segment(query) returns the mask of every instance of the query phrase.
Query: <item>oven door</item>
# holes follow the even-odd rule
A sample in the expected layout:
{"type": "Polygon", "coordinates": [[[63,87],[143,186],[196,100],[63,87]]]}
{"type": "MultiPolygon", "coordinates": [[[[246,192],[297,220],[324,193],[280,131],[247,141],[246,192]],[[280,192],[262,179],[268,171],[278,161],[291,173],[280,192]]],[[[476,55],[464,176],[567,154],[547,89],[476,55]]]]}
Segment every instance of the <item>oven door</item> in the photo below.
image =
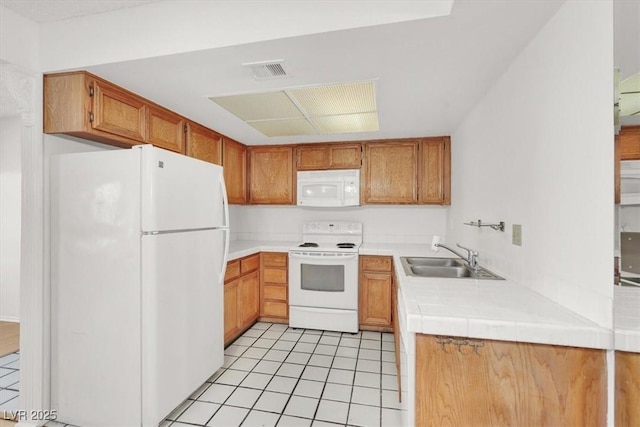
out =
{"type": "Polygon", "coordinates": [[[297,306],[330,308],[337,309],[357,310],[358,304],[358,253],[342,253],[291,251],[289,255],[289,299],[290,305],[297,306]]]}

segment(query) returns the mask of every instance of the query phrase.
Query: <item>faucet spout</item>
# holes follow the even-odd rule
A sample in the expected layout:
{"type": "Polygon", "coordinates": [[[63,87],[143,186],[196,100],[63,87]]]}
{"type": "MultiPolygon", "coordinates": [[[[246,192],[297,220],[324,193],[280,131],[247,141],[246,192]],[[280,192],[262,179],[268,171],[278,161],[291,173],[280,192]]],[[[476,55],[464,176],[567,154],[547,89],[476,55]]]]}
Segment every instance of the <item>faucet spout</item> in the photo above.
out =
{"type": "Polygon", "coordinates": [[[440,243],[435,243],[435,247],[441,247],[451,252],[457,256],[462,259],[468,264],[470,268],[474,269],[475,272],[477,272],[481,269],[477,260],[478,252],[460,245],[461,244],[456,244],[458,247],[467,251],[467,255],[465,256],[459,253],[459,252],[452,248],[440,243]]]}

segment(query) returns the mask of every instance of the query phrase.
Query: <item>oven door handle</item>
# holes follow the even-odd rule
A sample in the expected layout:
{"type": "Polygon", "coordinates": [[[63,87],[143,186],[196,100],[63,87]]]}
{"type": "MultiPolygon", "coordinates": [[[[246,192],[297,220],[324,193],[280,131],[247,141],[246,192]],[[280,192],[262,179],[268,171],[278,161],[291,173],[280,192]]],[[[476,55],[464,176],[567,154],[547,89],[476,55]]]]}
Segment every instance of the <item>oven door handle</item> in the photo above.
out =
{"type": "Polygon", "coordinates": [[[359,257],[357,253],[346,253],[348,254],[340,253],[315,253],[318,255],[310,255],[309,253],[301,252],[289,252],[289,257],[306,260],[325,260],[334,259],[347,260],[359,257]]]}

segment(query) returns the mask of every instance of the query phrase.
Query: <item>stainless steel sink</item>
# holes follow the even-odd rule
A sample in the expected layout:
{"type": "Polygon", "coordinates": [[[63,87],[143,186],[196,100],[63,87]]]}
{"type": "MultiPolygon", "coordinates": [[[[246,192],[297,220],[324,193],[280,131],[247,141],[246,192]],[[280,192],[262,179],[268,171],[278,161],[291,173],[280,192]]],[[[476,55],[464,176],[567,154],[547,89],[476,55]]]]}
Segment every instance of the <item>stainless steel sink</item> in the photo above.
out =
{"type": "Polygon", "coordinates": [[[416,276],[425,277],[449,277],[453,278],[470,277],[471,275],[471,271],[465,267],[453,266],[435,266],[411,266],[410,269],[412,273],[416,276]]]}
{"type": "Polygon", "coordinates": [[[463,260],[455,258],[406,257],[400,257],[404,272],[408,276],[414,277],[435,278],[462,278],[486,280],[504,280],[504,279],[485,269],[481,268],[477,271],[469,267],[463,260]]]}
{"type": "Polygon", "coordinates": [[[406,262],[412,266],[422,266],[445,267],[459,267],[464,265],[463,261],[458,259],[452,258],[438,258],[416,257],[405,257],[406,262]]]}

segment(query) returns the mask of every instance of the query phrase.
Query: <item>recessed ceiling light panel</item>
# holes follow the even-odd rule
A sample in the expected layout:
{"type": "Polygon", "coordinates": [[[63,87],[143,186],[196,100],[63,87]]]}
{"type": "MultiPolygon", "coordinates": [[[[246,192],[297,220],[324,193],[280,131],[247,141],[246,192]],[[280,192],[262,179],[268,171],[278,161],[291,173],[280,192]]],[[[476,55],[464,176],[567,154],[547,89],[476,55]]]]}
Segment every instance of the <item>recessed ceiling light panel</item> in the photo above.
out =
{"type": "Polygon", "coordinates": [[[322,86],[308,87],[286,90],[298,103],[310,117],[369,112],[376,112],[375,87],[373,81],[363,82],[322,86]]]}
{"type": "Polygon", "coordinates": [[[307,119],[287,119],[283,120],[271,120],[248,122],[247,123],[265,135],[270,137],[283,136],[311,135],[315,135],[319,134],[307,119]]]}
{"type": "Polygon", "coordinates": [[[268,137],[284,136],[330,134],[361,132],[373,132],[379,130],[375,95],[375,84],[372,80],[367,82],[345,83],[319,86],[292,88],[268,92],[215,97],[209,98],[268,137]]]}
{"type": "Polygon", "coordinates": [[[371,132],[378,131],[379,129],[377,113],[373,112],[374,113],[365,113],[338,115],[310,118],[311,121],[321,134],[347,133],[354,132],[371,132]]]}
{"type": "Polygon", "coordinates": [[[213,101],[245,121],[288,118],[302,118],[304,116],[296,106],[283,91],[269,92],[227,96],[209,98],[213,101]]]}

